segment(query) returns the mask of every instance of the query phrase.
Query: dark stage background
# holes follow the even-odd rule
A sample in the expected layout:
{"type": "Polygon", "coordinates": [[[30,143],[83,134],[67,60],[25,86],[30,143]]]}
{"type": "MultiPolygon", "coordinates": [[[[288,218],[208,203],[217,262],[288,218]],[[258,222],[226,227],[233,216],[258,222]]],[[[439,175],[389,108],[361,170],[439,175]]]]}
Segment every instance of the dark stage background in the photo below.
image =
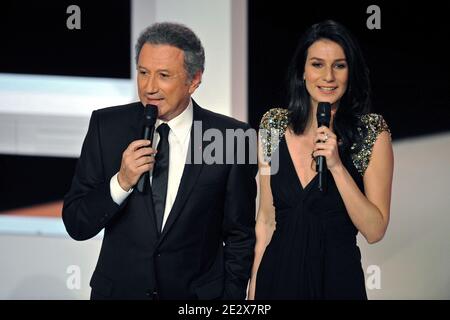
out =
{"type": "Polygon", "coordinates": [[[130,78],[130,39],[131,35],[130,12],[130,1],[90,1],[84,0],[70,1],[66,0],[50,1],[29,1],[5,0],[0,3],[0,37],[2,45],[0,64],[0,73],[36,74],[120,78],[130,78]],[[78,5],[81,10],[81,30],[69,30],[66,25],[66,20],[72,15],[65,10],[71,5],[78,5]]]}

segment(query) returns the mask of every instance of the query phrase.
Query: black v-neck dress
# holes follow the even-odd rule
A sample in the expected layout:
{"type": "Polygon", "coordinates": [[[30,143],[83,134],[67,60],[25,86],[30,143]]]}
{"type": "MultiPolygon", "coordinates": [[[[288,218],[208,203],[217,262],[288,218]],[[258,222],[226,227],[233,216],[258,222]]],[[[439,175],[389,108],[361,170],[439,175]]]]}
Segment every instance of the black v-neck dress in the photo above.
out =
{"type": "MultiPolygon", "coordinates": [[[[361,254],[356,242],[357,230],[350,218],[330,172],[327,172],[327,191],[322,193],[318,188],[318,178],[317,174],[303,189],[297,174],[284,137],[287,113],[285,109],[271,109],[263,118],[261,129],[281,129],[279,144],[273,147],[270,156],[276,155],[279,162],[271,176],[271,187],[275,211],[276,227],[271,240],[265,251],[257,273],[255,299],[367,299],[365,287],[365,279],[361,263],[361,254]]],[[[362,175],[370,159],[361,160],[361,154],[358,163],[358,155],[340,158],[362,192],[364,192],[362,175]]],[[[376,139],[377,134],[388,128],[381,116],[371,114],[371,123],[377,126],[368,128],[375,136],[365,140],[371,150],[370,140],[376,139]]]]}

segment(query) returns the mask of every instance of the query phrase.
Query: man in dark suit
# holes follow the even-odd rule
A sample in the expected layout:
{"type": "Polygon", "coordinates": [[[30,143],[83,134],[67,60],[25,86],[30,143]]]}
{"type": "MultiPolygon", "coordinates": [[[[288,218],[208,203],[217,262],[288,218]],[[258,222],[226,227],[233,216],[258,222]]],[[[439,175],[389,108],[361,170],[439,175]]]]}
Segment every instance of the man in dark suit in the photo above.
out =
{"type": "Polygon", "coordinates": [[[248,125],[228,117],[203,109],[190,97],[200,84],[204,67],[204,52],[201,42],[191,30],[182,25],[171,23],[157,23],[144,30],[136,45],[137,80],[140,102],[97,110],[93,112],[71,187],[64,200],[63,221],[70,236],[77,240],[90,239],[104,229],[104,236],[99,259],[91,281],[91,299],[244,299],[252,262],[255,238],[254,234],[256,185],[255,178],[257,166],[252,164],[248,138],[242,141],[242,135],[225,135],[230,130],[241,131],[249,129],[248,125]],[[156,105],[159,112],[154,139],[150,141],[141,139],[145,105],[156,105]],[[209,158],[225,153],[229,161],[211,163],[205,151],[211,147],[202,134],[209,130],[225,138],[222,144],[217,144],[209,158]],[[150,190],[142,192],[135,188],[140,176],[150,170],[150,190]],[[230,142],[225,139],[233,139],[234,145],[230,150],[230,142]]]}

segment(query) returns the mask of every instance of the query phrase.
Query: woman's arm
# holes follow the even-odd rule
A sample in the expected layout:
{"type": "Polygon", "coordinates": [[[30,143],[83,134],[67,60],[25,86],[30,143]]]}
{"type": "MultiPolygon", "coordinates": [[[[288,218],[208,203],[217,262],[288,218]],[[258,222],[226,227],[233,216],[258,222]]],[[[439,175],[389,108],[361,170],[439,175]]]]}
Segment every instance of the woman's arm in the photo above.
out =
{"type": "Polygon", "coordinates": [[[313,156],[324,155],[327,159],[328,168],[332,174],[338,189],[343,200],[349,215],[355,227],[359,230],[369,243],[374,243],[379,241],[383,238],[389,221],[392,183],[394,160],[392,146],[390,136],[388,132],[384,131],[379,134],[373,147],[370,161],[363,177],[365,194],[361,192],[353,179],[340,160],[338,155],[335,135],[326,127],[319,128],[319,140],[323,140],[324,132],[329,136],[327,143],[318,143],[313,156]]]}
{"type": "Polygon", "coordinates": [[[251,273],[251,277],[249,286],[248,299],[250,300],[254,300],[255,294],[257,272],[263,255],[268,244],[269,244],[275,229],[275,209],[273,206],[273,201],[270,183],[270,169],[268,164],[261,161],[259,161],[259,188],[260,192],[259,197],[259,207],[257,215],[255,231],[256,235],[256,240],[254,260],[251,273]]]}

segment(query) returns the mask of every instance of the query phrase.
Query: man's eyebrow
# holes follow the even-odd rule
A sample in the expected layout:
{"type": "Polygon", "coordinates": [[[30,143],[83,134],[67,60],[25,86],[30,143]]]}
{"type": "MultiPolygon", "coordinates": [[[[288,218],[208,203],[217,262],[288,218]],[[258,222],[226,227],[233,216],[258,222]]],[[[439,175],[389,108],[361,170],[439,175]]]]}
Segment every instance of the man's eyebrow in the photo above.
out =
{"type": "MultiPolygon", "coordinates": [[[[158,69],[157,72],[170,72],[170,70],[166,69],[158,69]]],[[[138,65],[138,69],[143,69],[147,71],[148,71],[148,69],[142,66],[138,65]]]]}

